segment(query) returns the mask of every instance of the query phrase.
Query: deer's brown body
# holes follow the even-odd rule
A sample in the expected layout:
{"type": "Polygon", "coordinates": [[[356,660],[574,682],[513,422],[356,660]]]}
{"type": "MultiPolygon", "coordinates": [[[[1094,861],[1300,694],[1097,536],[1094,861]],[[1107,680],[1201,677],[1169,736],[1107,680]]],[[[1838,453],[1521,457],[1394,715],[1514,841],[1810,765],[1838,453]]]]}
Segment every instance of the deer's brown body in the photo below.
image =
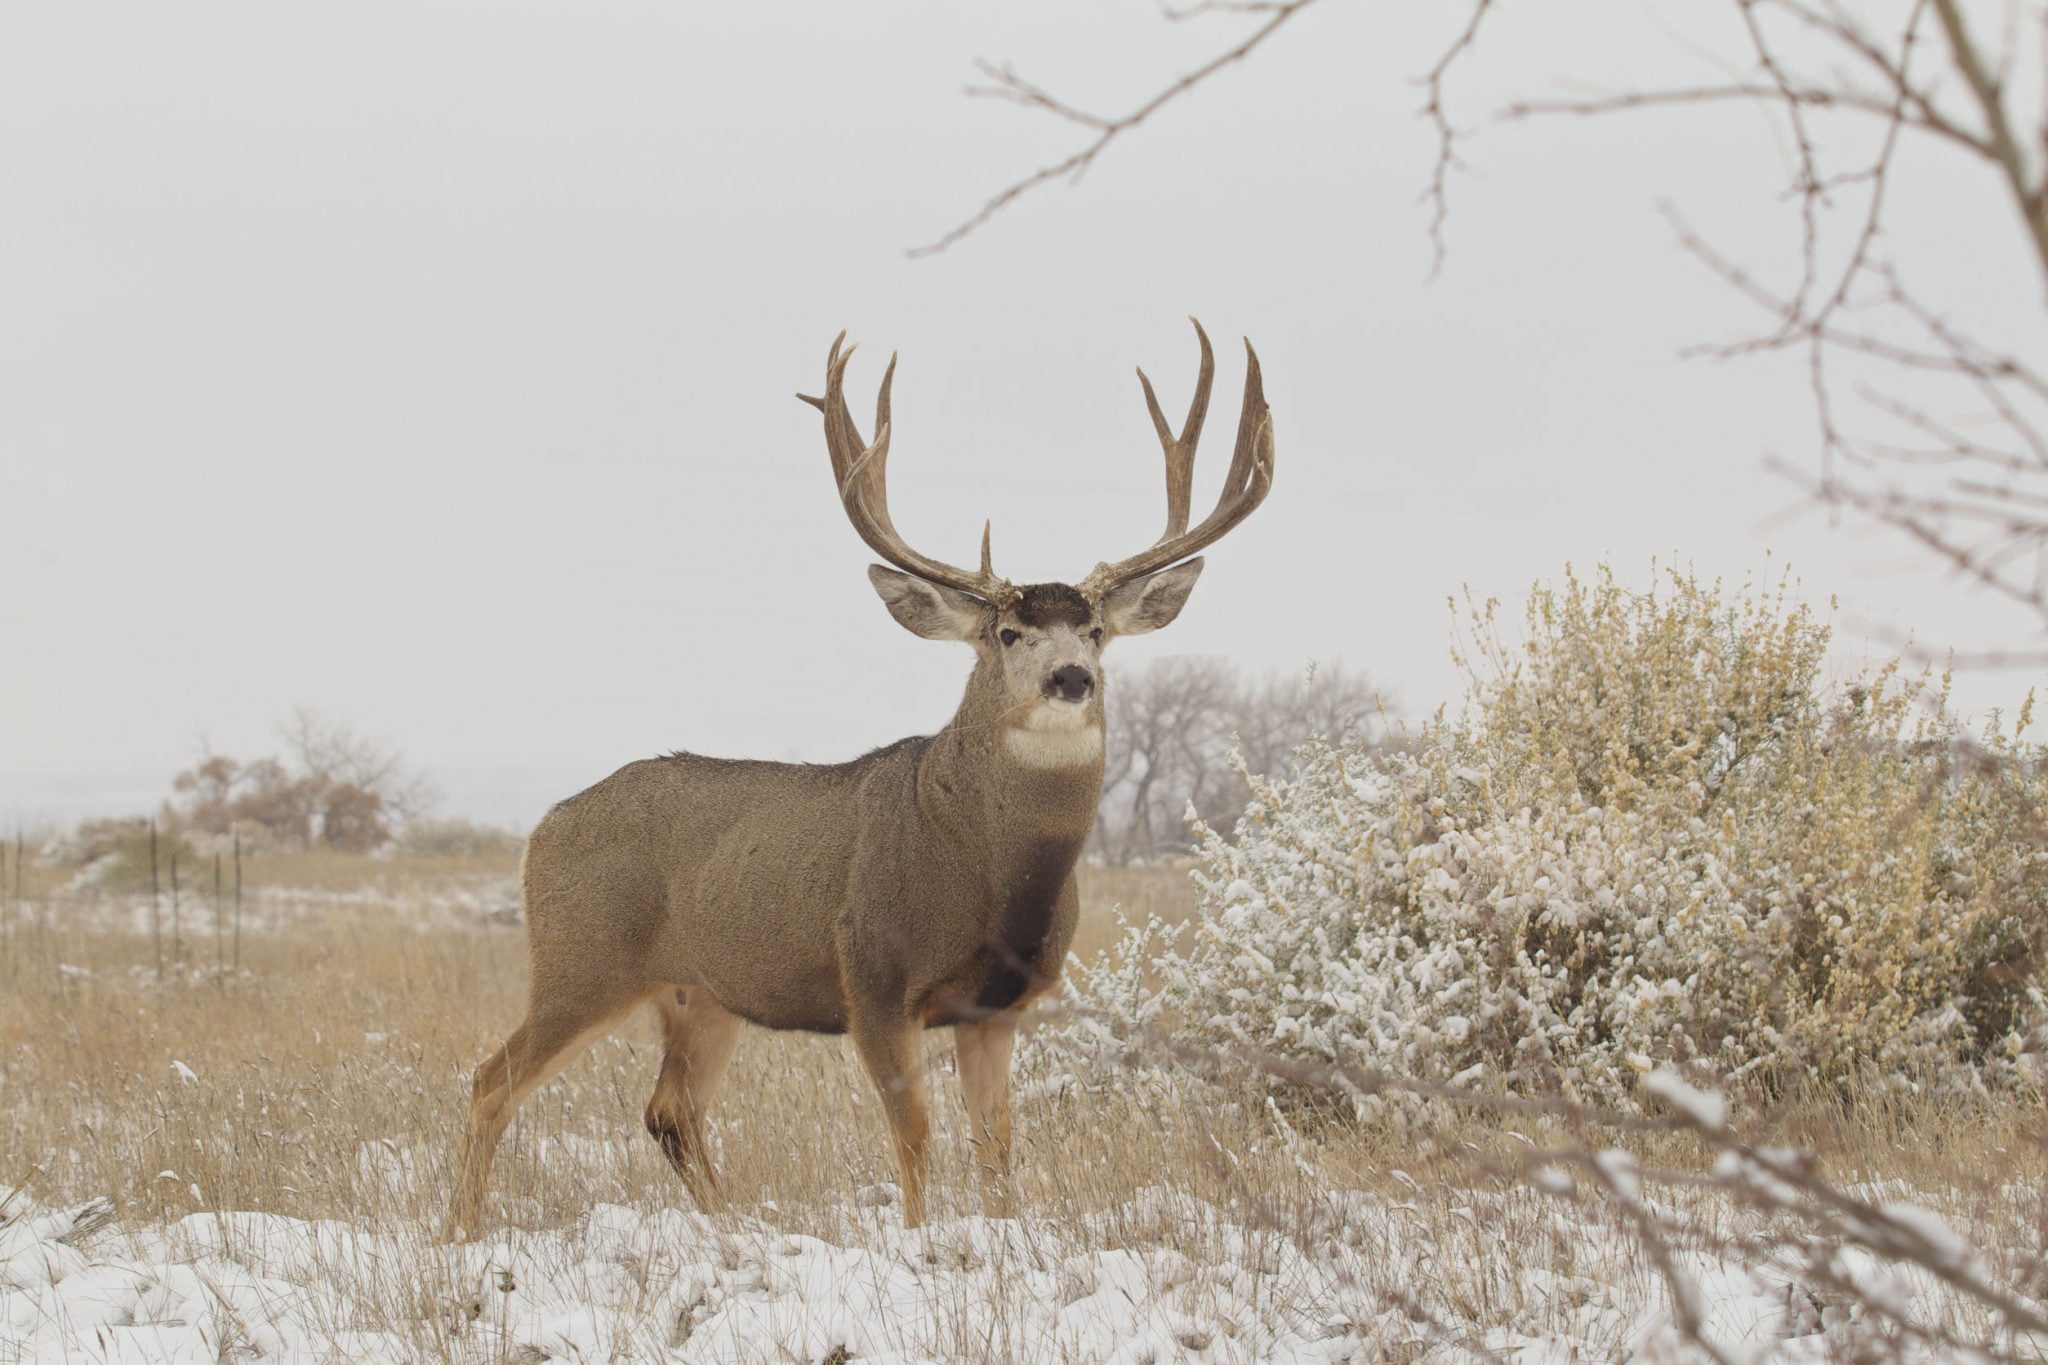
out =
{"type": "Polygon", "coordinates": [[[535,996],[577,996],[637,986],[644,996],[665,987],[704,988],[729,1012],[760,1026],[828,1033],[847,1032],[852,1001],[888,999],[931,1026],[1018,1005],[1031,982],[1054,978],[1075,925],[1072,871],[1095,810],[1101,767],[1029,768],[1007,753],[993,728],[967,717],[936,737],[905,740],[844,764],[816,765],[729,761],[683,754],[635,763],[553,809],[531,836],[525,881],[535,996]]]}
{"type": "Polygon", "coordinates": [[[975,575],[919,556],[897,537],[887,515],[888,380],[884,379],[874,445],[860,443],[840,397],[845,355],[835,342],[822,409],[841,494],[857,531],[905,574],[876,566],[869,575],[897,621],[924,637],[970,642],[978,658],[955,718],[935,736],[901,741],[841,765],[728,761],[682,753],[632,764],[554,808],[530,836],[523,872],[530,961],[528,1017],[476,1074],[449,1231],[476,1230],[492,1153],[515,1106],[579,1050],[649,1002],[661,1016],[665,1056],[645,1122],[700,1202],[715,1188],[700,1129],[742,1024],[850,1035],[884,1102],[902,1169],[906,1222],[922,1220],[927,1121],[920,1058],[922,1030],[951,1025],[989,1213],[1009,1211],[1009,1057],[1018,1010],[1057,980],[1079,912],[1073,871],[1096,810],[1103,768],[1100,650],[1112,636],[1156,629],[1177,616],[1202,566],[1189,556],[1255,507],[1271,480],[1271,429],[1252,360],[1238,451],[1216,512],[1192,533],[1186,530],[1189,470],[1213,364],[1203,337],[1203,372],[1187,426],[1174,439],[1145,387],[1168,459],[1168,532],[1153,549],[1093,573],[1079,585],[1010,586],[984,564],[975,575]]]}

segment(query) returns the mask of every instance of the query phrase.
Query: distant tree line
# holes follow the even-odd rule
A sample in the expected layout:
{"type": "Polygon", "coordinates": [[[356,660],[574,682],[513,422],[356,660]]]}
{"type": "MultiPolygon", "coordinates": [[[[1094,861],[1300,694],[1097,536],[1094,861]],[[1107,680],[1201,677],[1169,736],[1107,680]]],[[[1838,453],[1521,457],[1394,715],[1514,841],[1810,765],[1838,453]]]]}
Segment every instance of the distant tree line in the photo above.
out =
{"type": "Polygon", "coordinates": [[[1227,660],[1214,657],[1166,658],[1116,675],[1108,699],[1108,745],[1103,793],[1091,841],[1091,855],[1103,862],[1129,865],[1193,850],[1189,808],[1204,824],[1226,835],[1234,829],[1252,795],[1231,754],[1241,754],[1245,769],[1258,775],[1285,775],[1296,748],[1312,737],[1357,733],[1370,745],[1383,740],[1389,702],[1365,673],[1335,665],[1297,673],[1249,673],[1227,660]]]}
{"type": "Polygon", "coordinates": [[[390,842],[397,827],[421,814],[429,800],[426,782],[406,768],[399,755],[339,723],[302,708],[280,727],[286,753],[245,761],[213,753],[175,776],[166,815],[175,826],[196,833],[224,835],[237,828],[256,827],[276,843],[359,852],[390,842]]]}
{"type": "MultiPolygon", "coordinates": [[[[1251,796],[1232,753],[1255,775],[1285,775],[1295,750],[1310,737],[1355,733],[1376,744],[1384,733],[1385,698],[1365,673],[1334,665],[1296,673],[1250,673],[1220,657],[1181,657],[1119,673],[1110,700],[1104,790],[1089,850],[1100,861],[1129,865],[1187,852],[1195,846],[1188,812],[1222,834],[1234,829],[1251,796]]],[[[340,722],[302,708],[279,727],[283,752],[247,759],[209,752],[175,776],[161,823],[193,836],[259,835],[274,846],[367,852],[400,838],[424,853],[495,851],[512,836],[462,820],[428,820],[429,786],[397,753],[340,722]]]]}

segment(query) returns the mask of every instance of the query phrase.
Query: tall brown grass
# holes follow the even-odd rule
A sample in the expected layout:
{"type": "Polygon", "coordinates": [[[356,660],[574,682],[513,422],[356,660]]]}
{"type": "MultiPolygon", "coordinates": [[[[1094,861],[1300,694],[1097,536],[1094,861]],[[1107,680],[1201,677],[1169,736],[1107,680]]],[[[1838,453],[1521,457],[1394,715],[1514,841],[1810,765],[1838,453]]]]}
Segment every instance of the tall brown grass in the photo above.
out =
{"type": "MultiPolygon", "coordinates": [[[[110,1195],[130,1228],[201,1211],[256,1210],[426,1232],[438,1222],[470,1070],[519,1018],[524,998],[522,932],[484,916],[420,916],[448,888],[512,876],[511,860],[358,860],[303,854],[251,863],[241,974],[216,972],[208,919],[161,986],[153,978],[150,938],[126,903],[61,891],[53,876],[30,877],[40,901],[17,914],[0,977],[0,1180],[46,1205],[110,1195]]],[[[1520,1223],[1481,1230],[1470,1211],[1475,1191],[1513,1192],[1518,1178],[1500,1158],[1534,1143],[1582,1141],[1565,1123],[1466,1116],[1440,1129],[1374,1130],[1343,1122],[1288,1126],[1269,1117],[1249,1076],[1243,1090],[1162,1100],[1154,1090],[1083,1088],[1021,1102],[1018,1165],[1023,1206],[1071,1223],[1124,1205],[1146,1187],[1167,1186],[1221,1206],[1278,1236],[1319,1237],[1317,1203],[1334,1189],[1376,1190],[1409,1209],[1416,1236],[1436,1239],[1450,1294],[1477,1316],[1529,1312],[1532,1293],[1515,1269],[1650,1279],[1640,1260],[1598,1266],[1536,1195],[1502,1204],[1520,1223]]],[[[732,1216],[768,1216],[782,1229],[831,1237],[861,1191],[892,1178],[883,1123],[864,1076],[843,1040],[748,1031],[714,1112],[712,1137],[732,1216]]],[[[687,1206],[687,1196],[640,1125],[659,1057],[648,1021],[638,1020],[585,1055],[526,1104],[505,1142],[493,1180],[493,1214],[515,1227],[565,1226],[597,1203],[687,1206]]],[[[2012,1191],[2048,1176],[2028,1109],[2008,1101],[1961,1106],[1894,1099],[1881,1111],[1814,1104],[1772,1118],[1782,1136],[1825,1147],[1833,1176],[1937,1191],[1959,1225],[2008,1227],[2023,1216],[2012,1191]]],[[[1171,920],[1189,913],[1179,872],[1087,869],[1084,953],[1108,941],[1112,899],[1171,920]]],[[[977,1209],[946,1035],[931,1034],[926,1059],[939,1088],[935,1213],[977,1209]]],[[[1644,1158],[1682,1167],[1703,1157],[1678,1133],[1649,1141],[1644,1158]]],[[[393,1284],[381,1316],[406,1321],[408,1288],[393,1284]]],[[[1212,1251],[1191,1228],[1183,1252],[1198,1262],[1212,1251]]],[[[421,1352],[439,1349],[423,1315],[421,1352]]]]}

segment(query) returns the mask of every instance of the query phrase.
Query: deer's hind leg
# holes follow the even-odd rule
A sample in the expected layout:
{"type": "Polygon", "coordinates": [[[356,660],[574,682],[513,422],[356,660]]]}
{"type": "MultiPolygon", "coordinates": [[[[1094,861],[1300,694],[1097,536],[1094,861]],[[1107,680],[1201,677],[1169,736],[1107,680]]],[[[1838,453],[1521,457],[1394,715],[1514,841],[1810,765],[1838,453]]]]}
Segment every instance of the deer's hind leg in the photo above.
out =
{"type": "Polygon", "coordinates": [[[638,993],[626,996],[588,996],[569,1001],[557,996],[531,1002],[526,1019],[475,1072],[466,1129],[461,1144],[455,1189],[443,1235],[450,1240],[479,1231],[486,1185],[495,1150],[515,1109],[526,1097],[599,1038],[610,1032],[645,996],[638,993]]]}
{"type": "Polygon", "coordinates": [[[645,1113],[646,1126],[690,1191],[700,1209],[709,1210],[717,1195],[717,1180],[703,1136],[704,1113],[720,1084],[737,1042],[742,1020],[719,1005],[701,986],[681,995],[666,991],[656,998],[665,1049],[660,1074],[645,1113]]]}

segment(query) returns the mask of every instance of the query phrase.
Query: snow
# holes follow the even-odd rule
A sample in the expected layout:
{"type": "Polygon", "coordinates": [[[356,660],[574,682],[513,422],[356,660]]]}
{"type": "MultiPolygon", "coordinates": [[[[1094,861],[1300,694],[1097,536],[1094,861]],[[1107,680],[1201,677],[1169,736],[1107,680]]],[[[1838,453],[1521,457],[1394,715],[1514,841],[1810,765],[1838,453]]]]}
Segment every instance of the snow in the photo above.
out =
{"type": "Polygon", "coordinates": [[[1884,1204],[1880,1211],[1884,1216],[1907,1230],[1910,1237],[1917,1239],[1923,1252],[1935,1264],[1947,1270],[1962,1270],[1974,1260],[1975,1252],[1936,1212],[1905,1201],[1884,1204]]]}
{"type": "MultiPolygon", "coordinates": [[[[307,921],[329,919],[338,911],[387,912],[410,929],[518,925],[522,902],[517,877],[452,876],[360,885],[350,888],[274,886],[251,886],[246,893],[239,931],[246,935],[289,932],[307,921]]],[[[104,894],[73,903],[75,910],[95,924],[147,936],[154,931],[150,896],[104,894]]],[[[212,906],[206,904],[187,940],[208,956],[214,952],[212,906]]],[[[93,972],[79,965],[59,963],[56,970],[68,980],[93,980],[93,972]]],[[[195,962],[187,970],[200,971],[203,965],[195,962]]]]}
{"type": "MultiPolygon", "coordinates": [[[[1663,1281],[1643,1269],[1614,1220],[1528,1190],[1471,1196],[1432,1225],[1411,1205],[1356,1192],[1328,1193],[1286,1224],[1152,1187],[1119,1205],[1078,1219],[951,1217],[908,1231],[880,1188],[833,1210],[831,1237],[795,1232],[763,1218],[598,1204],[568,1227],[499,1231],[471,1245],[437,1245],[426,1226],[396,1219],[372,1226],[250,1212],[198,1215],[123,1231],[93,1229],[111,1212],[104,1202],[52,1211],[9,1197],[13,1219],[0,1228],[0,1361],[448,1360],[907,1361],[1309,1361],[1469,1358],[1471,1346],[1515,1362],[1699,1359],[1670,1323],[1663,1281]],[[1571,1274],[1509,1259],[1498,1229],[1507,1218],[1546,1220],[1574,1241],[1571,1274]],[[1520,1279],[1484,1316],[1458,1321],[1432,1291],[1447,1274],[1520,1279]]],[[[1676,1266],[1700,1302],[1709,1334],[1735,1359],[1817,1361],[1839,1356],[1852,1307],[1819,1305],[1779,1267],[1742,1264],[1732,1248],[1724,1258],[1682,1250],[1676,1266]]],[[[1933,1282],[1891,1268],[1885,1292],[1924,1310],[1933,1282]]]]}
{"type": "Polygon", "coordinates": [[[1669,1067],[1660,1067],[1653,1071],[1644,1082],[1645,1090],[1664,1101],[1700,1127],[1711,1131],[1721,1129],[1727,1121],[1727,1101],[1720,1092],[1700,1090],[1690,1085],[1678,1071],[1669,1067]]]}

